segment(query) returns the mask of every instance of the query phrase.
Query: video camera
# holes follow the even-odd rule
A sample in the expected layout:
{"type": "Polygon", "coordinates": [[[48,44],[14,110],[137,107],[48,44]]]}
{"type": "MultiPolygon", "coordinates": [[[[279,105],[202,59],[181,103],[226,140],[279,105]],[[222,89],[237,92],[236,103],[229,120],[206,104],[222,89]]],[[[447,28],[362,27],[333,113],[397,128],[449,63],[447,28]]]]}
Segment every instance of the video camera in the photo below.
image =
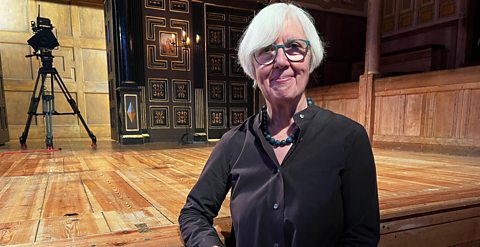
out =
{"type": "Polygon", "coordinates": [[[36,22],[31,20],[31,27],[34,34],[27,42],[34,50],[33,55],[38,55],[40,56],[46,54],[50,54],[51,51],[60,45],[57,39],[52,31],[54,27],[51,23],[50,19],[38,16],[36,22]]]}

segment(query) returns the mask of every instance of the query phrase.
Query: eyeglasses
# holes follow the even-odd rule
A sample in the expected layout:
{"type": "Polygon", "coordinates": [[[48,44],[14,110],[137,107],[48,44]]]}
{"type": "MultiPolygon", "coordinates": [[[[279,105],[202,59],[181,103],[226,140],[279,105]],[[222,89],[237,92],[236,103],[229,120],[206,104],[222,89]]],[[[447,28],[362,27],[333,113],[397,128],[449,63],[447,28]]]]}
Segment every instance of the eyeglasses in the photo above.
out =
{"type": "Polygon", "coordinates": [[[256,62],[262,65],[268,65],[274,62],[278,53],[278,49],[283,48],[285,55],[289,61],[294,62],[302,61],[307,54],[311,43],[307,40],[299,39],[295,39],[293,40],[288,40],[284,45],[279,45],[273,44],[263,48],[258,49],[254,54],[254,58],[256,62]]]}

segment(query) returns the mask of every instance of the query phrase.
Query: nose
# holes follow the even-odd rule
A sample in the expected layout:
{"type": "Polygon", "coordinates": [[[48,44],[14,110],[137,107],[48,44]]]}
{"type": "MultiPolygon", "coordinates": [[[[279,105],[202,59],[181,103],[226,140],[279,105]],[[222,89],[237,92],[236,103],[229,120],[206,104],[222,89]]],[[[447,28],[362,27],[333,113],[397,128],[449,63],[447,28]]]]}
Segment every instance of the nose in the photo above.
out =
{"type": "Polygon", "coordinates": [[[281,68],[285,67],[289,65],[289,61],[285,54],[284,48],[283,47],[279,47],[277,51],[277,54],[274,61],[274,66],[277,67],[281,68]]]}

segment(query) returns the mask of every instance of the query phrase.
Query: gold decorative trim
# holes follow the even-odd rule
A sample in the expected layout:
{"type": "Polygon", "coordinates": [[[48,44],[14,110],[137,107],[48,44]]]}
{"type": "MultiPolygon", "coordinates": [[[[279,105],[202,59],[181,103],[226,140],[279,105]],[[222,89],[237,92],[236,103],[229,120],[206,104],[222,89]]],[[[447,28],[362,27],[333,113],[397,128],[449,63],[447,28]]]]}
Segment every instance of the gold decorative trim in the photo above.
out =
{"type": "Polygon", "coordinates": [[[124,99],[123,103],[124,111],[125,131],[129,132],[130,131],[138,131],[140,130],[138,114],[139,113],[138,108],[138,95],[136,94],[124,94],[124,99]],[[131,114],[129,117],[128,109],[130,106],[129,104],[127,107],[127,97],[134,97],[135,99],[134,104],[134,112],[129,113],[131,114]],[[133,118],[135,119],[130,121],[133,123],[135,123],[136,127],[137,128],[129,128],[128,125],[128,120],[129,118],[133,118]],[[133,117],[131,116],[134,115],[133,117]]]}
{"type": "Polygon", "coordinates": [[[232,107],[229,109],[230,111],[229,117],[230,121],[230,128],[238,125],[242,123],[246,120],[247,116],[247,109],[244,107],[232,107]],[[235,112],[240,113],[240,112],[243,113],[243,117],[241,121],[236,121],[238,120],[234,118],[240,117],[235,115],[235,112]]]}
{"type": "Polygon", "coordinates": [[[188,20],[174,19],[170,19],[170,27],[174,29],[180,29],[180,31],[177,36],[180,35],[182,31],[185,31],[188,36],[190,36],[190,25],[188,20]]]}
{"type": "Polygon", "coordinates": [[[231,103],[246,103],[247,101],[247,84],[246,82],[238,81],[233,81],[230,83],[229,92],[229,98],[231,103]],[[242,100],[238,99],[237,99],[238,97],[234,94],[240,92],[234,92],[234,87],[242,86],[243,88],[242,92],[243,98],[242,100]]]}
{"type": "MultiPolygon", "coordinates": [[[[182,106],[174,106],[173,109],[174,128],[174,129],[191,128],[192,126],[192,113],[191,108],[189,105],[188,107],[182,106]],[[187,111],[188,113],[188,126],[178,125],[177,118],[177,109],[182,109],[187,111]]],[[[179,116],[182,117],[184,116],[179,116]]]]}
{"type": "Polygon", "coordinates": [[[212,48],[226,48],[226,40],[225,35],[226,37],[225,30],[225,26],[217,25],[207,25],[207,45],[212,48]],[[211,34],[210,30],[215,31],[219,31],[221,32],[221,36],[220,38],[221,40],[220,45],[212,44],[212,40],[216,41],[219,38],[217,37],[212,37],[211,34]]]}
{"type": "Polygon", "coordinates": [[[210,12],[206,13],[206,19],[209,20],[225,21],[226,19],[226,15],[222,13],[221,13],[210,12]]]}
{"type": "Polygon", "coordinates": [[[160,69],[164,70],[168,69],[168,64],[167,60],[164,60],[157,58],[157,54],[156,47],[155,45],[147,45],[147,68],[150,69],[160,69]]]}
{"type": "Polygon", "coordinates": [[[182,79],[172,79],[172,102],[180,102],[187,103],[185,102],[191,103],[191,82],[190,80],[182,79]],[[178,93],[179,93],[175,87],[177,85],[182,85],[180,84],[185,84],[186,86],[187,87],[183,89],[187,91],[182,93],[185,94],[186,94],[186,99],[180,98],[178,98],[178,93]]]}
{"type": "Polygon", "coordinates": [[[182,57],[182,59],[180,60],[175,61],[171,61],[171,68],[172,70],[181,71],[190,71],[190,49],[188,48],[182,48],[182,53],[181,51],[182,57]]]}
{"type": "Polygon", "coordinates": [[[145,8],[148,9],[161,10],[165,10],[165,0],[145,0],[145,8]],[[154,6],[156,4],[161,5],[160,7],[154,6]]]}
{"type": "Polygon", "coordinates": [[[225,103],[226,101],[226,95],[227,97],[226,91],[228,90],[226,87],[226,82],[224,81],[213,80],[209,80],[207,89],[208,91],[208,102],[217,103],[225,103]],[[216,99],[212,99],[212,94],[211,89],[212,91],[212,85],[218,85],[222,86],[223,89],[221,93],[222,93],[222,99],[220,100],[216,99]]]}
{"type": "Polygon", "coordinates": [[[168,79],[166,78],[148,78],[147,83],[148,83],[149,95],[149,102],[169,102],[169,92],[168,87],[169,89],[168,83],[168,79]],[[152,83],[155,81],[164,82],[164,89],[165,99],[155,99],[153,98],[154,94],[152,83]]]}
{"type": "Polygon", "coordinates": [[[234,15],[229,15],[228,20],[230,21],[228,22],[240,23],[244,24],[248,23],[248,17],[244,16],[234,15]]]}
{"type": "Polygon", "coordinates": [[[161,17],[150,16],[146,16],[145,18],[146,32],[146,40],[153,41],[155,41],[155,35],[157,28],[165,28],[166,26],[166,19],[161,17]]]}
{"type": "Polygon", "coordinates": [[[172,12],[185,13],[189,13],[190,5],[189,1],[183,0],[170,0],[169,6],[169,10],[172,12]],[[185,8],[183,9],[173,9],[174,6],[178,6],[180,8],[185,8]]]}
{"type": "Polygon", "coordinates": [[[149,107],[150,119],[150,129],[170,129],[170,108],[167,106],[151,106],[149,107]],[[161,110],[163,109],[166,114],[164,117],[165,117],[165,125],[155,125],[155,119],[154,110],[156,110],[157,109],[161,110]]]}
{"type": "Polygon", "coordinates": [[[208,128],[211,129],[225,129],[227,126],[226,119],[227,121],[226,114],[226,108],[224,107],[209,107],[208,112],[208,128]],[[221,116],[219,115],[215,115],[214,118],[215,118],[214,121],[220,118],[221,117],[221,125],[212,125],[212,113],[215,113],[213,112],[221,113],[221,116]]]}

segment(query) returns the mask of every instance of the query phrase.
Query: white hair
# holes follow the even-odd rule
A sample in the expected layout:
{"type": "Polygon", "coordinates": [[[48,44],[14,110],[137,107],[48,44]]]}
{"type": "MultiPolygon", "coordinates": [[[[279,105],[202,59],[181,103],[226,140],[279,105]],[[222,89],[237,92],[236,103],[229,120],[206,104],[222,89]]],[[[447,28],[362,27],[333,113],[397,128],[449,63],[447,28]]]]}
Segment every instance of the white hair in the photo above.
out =
{"type": "Polygon", "coordinates": [[[324,53],[324,49],[323,44],[314,25],[314,19],[309,13],[293,4],[289,3],[275,3],[269,5],[261,10],[253,19],[240,40],[238,51],[238,59],[245,73],[254,80],[254,87],[256,87],[256,82],[254,64],[254,53],[257,49],[265,47],[274,43],[282,31],[284,25],[289,17],[295,17],[303,28],[306,38],[310,43],[310,47],[311,57],[309,70],[310,74],[315,68],[319,66],[323,59],[324,53]]]}

